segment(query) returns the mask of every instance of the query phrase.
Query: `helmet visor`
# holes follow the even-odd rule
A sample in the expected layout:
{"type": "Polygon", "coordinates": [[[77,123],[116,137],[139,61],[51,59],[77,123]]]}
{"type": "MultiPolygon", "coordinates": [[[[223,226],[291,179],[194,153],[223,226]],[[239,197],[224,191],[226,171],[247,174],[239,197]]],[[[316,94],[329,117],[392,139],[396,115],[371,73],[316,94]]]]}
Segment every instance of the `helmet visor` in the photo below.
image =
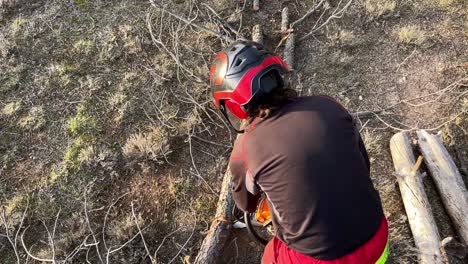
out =
{"type": "Polygon", "coordinates": [[[231,127],[237,132],[239,133],[243,133],[243,130],[241,125],[242,123],[242,119],[245,119],[247,116],[245,112],[243,111],[239,105],[229,100],[224,100],[222,101],[221,102],[220,109],[223,115],[226,119],[231,127]]]}

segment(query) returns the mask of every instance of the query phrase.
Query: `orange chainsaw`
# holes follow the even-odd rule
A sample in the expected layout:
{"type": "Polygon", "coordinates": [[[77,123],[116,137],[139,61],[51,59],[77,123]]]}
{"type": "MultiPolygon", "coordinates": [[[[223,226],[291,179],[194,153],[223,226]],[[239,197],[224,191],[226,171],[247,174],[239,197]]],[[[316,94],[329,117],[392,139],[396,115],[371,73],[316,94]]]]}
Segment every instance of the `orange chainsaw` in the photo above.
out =
{"type": "Polygon", "coordinates": [[[252,213],[244,212],[243,219],[238,219],[244,222],[250,235],[256,240],[265,246],[268,242],[270,240],[263,237],[269,238],[273,236],[272,222],[271,214],[266,197],[263,195],[259,200],[256,211],[252,213]]]}

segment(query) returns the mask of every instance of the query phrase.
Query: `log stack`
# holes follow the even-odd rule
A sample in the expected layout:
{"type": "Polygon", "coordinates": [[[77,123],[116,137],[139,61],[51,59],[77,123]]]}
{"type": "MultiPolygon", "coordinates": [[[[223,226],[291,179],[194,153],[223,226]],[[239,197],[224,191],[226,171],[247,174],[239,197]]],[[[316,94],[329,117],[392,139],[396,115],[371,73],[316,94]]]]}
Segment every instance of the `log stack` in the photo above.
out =
{"type": "Polygon", "coordinates": [[[419,149],[425,158],[425,162],[438,190],[444,206],[451,218],[453,223],[463,242],[468,245],[468,192],[465,186],[461,175],[453,160],[437,135],[430,134],[423,130],[417,131],[419,149]]]}
{"type": "Polygon", "coordinates": [[[462,177],[453,160],[437,135],[430,134],[425,130],[416,131],[418,148],[421,154],[416,162],[415,162],[408,132],[399,132],[390,139],[390,147],[400,191],[416,246],[419,251],[419,263],[448,263],[446,253],[457,256],[461,258],[466,257],[468,245],[468,192],[464,183],[462,177]],[[437,188],[444,206],[450,217],[462,244],[456,242],[450,237],[441,241],[424,188],[421,174],[418,170],[423,159],[437,188]]]}
{"type": "Polygon", "coordinates": [[[390,148],[398,183],[410,226],[418,252],[419,263],[427,264],[432,263],[447,263],[445,255],[442,251],[440,243],[441,240],[438,231],[427,196],[424,190],[421,173],[418,171],[421,160],[419,160],[418,165],[415,161],[409,137],[407,132],[400,132],[392,137],[390,141],[390,148]]]}

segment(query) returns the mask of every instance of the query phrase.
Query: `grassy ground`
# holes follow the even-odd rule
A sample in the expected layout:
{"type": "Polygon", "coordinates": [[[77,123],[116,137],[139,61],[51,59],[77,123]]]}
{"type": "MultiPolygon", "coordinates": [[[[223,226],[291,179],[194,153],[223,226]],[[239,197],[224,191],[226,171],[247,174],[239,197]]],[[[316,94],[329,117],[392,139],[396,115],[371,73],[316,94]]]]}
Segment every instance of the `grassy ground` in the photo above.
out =
{"type": "MultiPolygon", "coordinates": [[[[32,256],[72,262],[147,263],[151,258],[158,263],[186,263],[193,259],[213,217],[219,186],[226,164],[233,136],[212,106],[206,78],[211,58],[225,43],[206,33],[193,31],[190,27],[150,6],[149,1],[1,1],[0,26],[0,170],[1,233],[0,242],[0,263],[24,262],[28,257],[21,243],[21,237],[32,256]]],[[[291,75],[292,84],[304,94],[325,93],[336,97],[352,111],[381,110],[379,117],[360,120],[361,129],[371,156],[373,181],[381,194],[391,227],[393,263],[415,263],[415,250],[395,181],[388,145],[389,137],[399,129],[430,128],[440,132],[466,178],[468,101],[466,94],[468,31],[466,2],[455,0],[421,1],[359,0],[352,4],[343,18],[335,20],[296,47],[297,70],[291,75]]],[[[268,45],[274,48],[280,39],[279,24],[281,7],[288,4],[295,19],[316,1],[294,2],[274,1],[257,13],[252,12],[249,5],[243,10],[243,1],[209,1],[209,5],[248,38],[253,24],[261,22],[266,30],[268,45]]],[[[229,242],[224,263],[250,263],[261,255],[261,251],[240,229],[229,242]]],[[[168,4],[170,9],[216,31],[220,31],[219,23],[207,9],[190,1],[174,1],[168,4]]],[[[454,234],[431,183],[427,180],[442,236],[454,234]]],[[[306,33],[320,16],[319,11],[298,28],[298,35],[306,33]]],[[[332,7],[339,1],[330,1],[332,7]]]]}

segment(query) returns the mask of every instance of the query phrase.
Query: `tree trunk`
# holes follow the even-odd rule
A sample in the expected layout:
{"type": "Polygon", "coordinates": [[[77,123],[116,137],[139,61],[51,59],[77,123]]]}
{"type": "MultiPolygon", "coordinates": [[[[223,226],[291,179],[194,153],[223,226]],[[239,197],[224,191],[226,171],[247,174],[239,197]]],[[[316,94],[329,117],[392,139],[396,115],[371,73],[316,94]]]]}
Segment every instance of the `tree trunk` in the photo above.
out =
{"type": "Polygon", "coordinates": [[[232,212],[235,205],[232,196],[232,194],[229,188],[232,176],[228,165],[228,167],[224,177],[218,203],[217,205],[216,218],[213,222],[207,235],[203,241],[198,254],[193,264],[213,264],[217,262],[221,253],[230,234],[232,219],[232,212]]]}
{"type": "Polygon", "coordinates": [[[419,251],[419,263],[429,264],[430,263],[448,263],[445,254],[440,248],[440,238],[424,188],[421,175],[418,171],[419,164],[416,165],[407,132],[400,132],[393,136],[390,141],[390,149],[394,164],[397,179],[410,226],[416,246],[419,251]]]}
{"type": "Polygon", "coordinates": [[[289,71],[293,71],[294,70],[294,66],[295,46],[295,34],[294,32],[290,32],[286,41],[285,47],[284,50],[284,60],[287,65],[288,65],[289,71]]]}
{"type": "Polygon", "coordinates": [[[468,192],[465,186],[461,175],[454,162],[440,140],[437,135],[432,135],[423,130],[417,131],[419,148],[425,159],[426,164],[439,191],[442,201],[450,216],[455,227],[464,243],[468,245],[468,192]]]}
{"type": "Polygon", "coordinates": [[[284,7],[282,11],[281,31],[281,33],[285,34],[289,28],[289,9],[288,7],[284,7]]]}

